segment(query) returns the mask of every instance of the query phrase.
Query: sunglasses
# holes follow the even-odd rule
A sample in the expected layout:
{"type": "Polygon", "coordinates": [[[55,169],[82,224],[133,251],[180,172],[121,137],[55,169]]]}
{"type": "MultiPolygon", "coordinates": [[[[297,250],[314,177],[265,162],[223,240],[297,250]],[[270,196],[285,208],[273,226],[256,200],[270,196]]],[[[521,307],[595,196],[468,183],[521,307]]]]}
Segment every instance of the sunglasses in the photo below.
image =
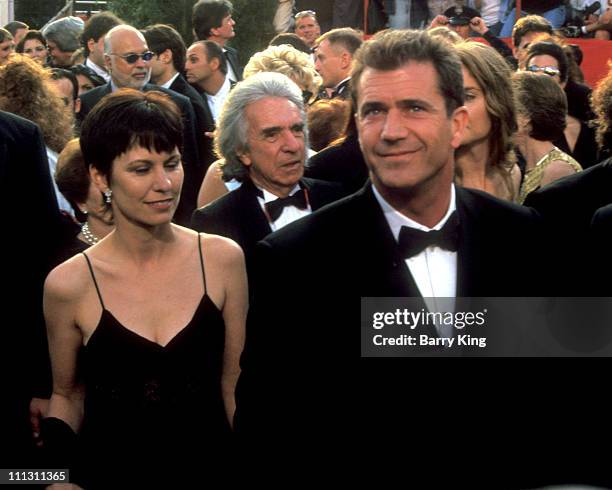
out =
{"type": "Polygon", "coordinates": [[[297,20],[303,17],[316,17],[316,12],[312,10],[304,10],[306,11],[301,11],[295,14],[294,18],[297,20]]]}
{"type": "Polygon", "coordinates": [[[129,64],[135,64],[141,57],[144,62],[147,62],[151,60],[155,54],[151,51],[147,51],[139,55],[135,53],[125,55],[114,53],[110,53],[108,54],[118,56],[123,59],[129,64]]]}
{"type": "Polygon", "coordinates": [[[557,75],[560,76],[560,70],[557,68],[552,66],[548,66],[542,67],[535,65],[531,65],[526,68],[527,71],[538,73],[536,72],[542,72],[549,76],[553,77],[557,75]]]}

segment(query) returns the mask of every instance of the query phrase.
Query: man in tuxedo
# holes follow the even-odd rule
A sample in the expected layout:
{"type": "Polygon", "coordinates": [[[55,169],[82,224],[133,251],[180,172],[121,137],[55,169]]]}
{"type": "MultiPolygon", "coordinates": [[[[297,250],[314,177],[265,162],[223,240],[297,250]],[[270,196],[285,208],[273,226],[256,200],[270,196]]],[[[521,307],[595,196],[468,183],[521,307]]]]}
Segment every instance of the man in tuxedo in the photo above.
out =
{"type": "Polygon", "coordinates": [[[278,73],[259,73],[236,85],[227,101],[219,123],[216,145],[224,159],[224,174],[242,181],[240,188],[195,211],[192,220],[192,227],[197,230],[222,235],[233,239],[243,248],[248,269],[253,268],[252,255],[256,243],[272,232],[341,197],[340,187],[330,183],[303,178],[307,134],[305,112],[300,89],[288,78],[278,73]]]}
{"type": "MultiPolygon", "coordinates": [[[[409,455],[406,460],[415,469],[421,462],[441,460],[430,457],[443,446],[444,464],[462,453],[455,445],[468,436],[476,411],[465,417],[466,427],[455,423],[453,400],[483,401],[483,392],[495,400],[494,388],[443,382],[454,377],[447,362],[445,371],[399,359],[362,359],[359,364],[360,300],[369,297],[525,296],[536,292],[537,277],[524,278],[535,262],[529,248],[539,246],[539,220],[536,213],[477,191],[454,186],[454,150],[459,146],[467,122],[461,64],[451,47],[421,31],[388,31],[366,42],[356,54],[351,86],[360,143],[372,180],[360,191],[326,207],[266,237],[256,249],[254,288],[237,396],[236,429],[252,455],[258,441],[265,439],[296,451],[316,440],[326,442],[316,446],[321,452],[343,450],[351,441],[361,448],[385,448],[392,432],[405,430],[409,455]],[[401,391],[413,401],[390,419],[395,404],[387,396],[401,391]],[[443,427],[426,421],[449,420],[443,427]],[[372,435],[378,442],[367,442],[372,435]]],[[[439,472],[426,475],[430,483],[440,476],[439,472]]],[[[300,459],[290,452],[294,463],[300,459]]],[[[317,462],[326,458],[319,452],[317,462]]]]}
{"type": "Polygon", "coordinates": [[[2,294],[2,340],[1,369],[4,394],[0,419],[0,450],[4,464],[14,467],[27,467],[35,464],[28,452],[33,448],[28,416],[28,405],[32,397],[48,398],[50,394],[50,372],[42,307],[43,282],[56,257],[65,237],[63,224],[52,183],[44,144],[40,130],[35,124],[12,114],[0,111],[0,180],[7,202],[20,202],[20,211],[6,213],[3,219],[7,234],[0,247],[3,259],[3,279],[7,285],[2,294]]]}
{"type": "Polygon", "coordinates": [[[110,82],[110,76],[106,68],[104,58],[104,37],[112,28],[123,23],[123,21],[110,11],[102,11],[91,16],[85,24],[81,37],[85,57],[86,57],[84,65],[91,69],[99,76],[103,78],[106,82],[110,82]]]}
{"type": "Polygon", "coordinates": [[[130,88],[147,91],[152,90],[159,91],[171,97],[181,112],[183,119],[183,140],[182,159],[185,175],[180,204],[175,215],[175,221],[180,224],[188,224],[190,216],[196,206],[197,195],[203,176],[203,164],[200,157],[198,139],[205,136],[198,135],[196,131],[196,120],[192,104],[188,98],[171,90],[148,83],[151,76],[151,61],[155,54],[149,50],[144,37],[141,32],[129,25],[119,25],[110,30],[107,34],[104,42],[105,54],[105,62],[111,77],[110,83],[91,90],[81,95],[81,109],[78,116],[81,123],[90,111],[105,95],[122,88],[130,88]]]}
{"type": "Polygon", "coordinates": [[[235,23],[232,17],[233,6],[229,0],[200,0],[194,5],[192,18],[193,30],[197,40],[209,40],[218,44],[222,49],[228,64],[228,70],[227,72],[229,79],[235,82],[242,80],[242,74],[243,68],[240,64],[238,58],[238,52],[233,48],[227,46],[227,42],[231,40],[235,35],[234,29],[235,23]]]}
{"type": "Polygon", "coordinates": [[[185,65],[186,80],[201,94],[201,98],[211,114],[213,119],[213,125],[217,122],[224,102],[234,84],[227,74],[228,65],[222,50],[214,41],[197,41],[190,46],[187,51],[187,59],[185,65]]]}
{"type": "Polygon", "coordinates": [[[146,27],[143,33],[149,49],[156,55],[151,61],[151,82],[159,86],[173,91],[189,98],[193,106],[196,118],[196,131],[202,167],[204,173],[210,164],[216,159],[212,145],[212,136],[206,136],[214,131],[215,125],[213,117],[208,106],[202,99],[197,91],[187,81],[182,74],[185,68],[186,54],[186,47],[180,34],[171,26],[159,24],[146,27]]]}
{"type": "Polygon", "coordinates": [[[353,59],[353,55],[362,44],[362,37],[358,32],[350,28],[334,29],[322,35],[316,40],[315,59],[315,67],[321,76],[322,80],[322,86],[333,90],[331,97],[333,98],[338,97],[344,99],[348,99],[350,95],[349,87],[351,67],[353,59]]]}

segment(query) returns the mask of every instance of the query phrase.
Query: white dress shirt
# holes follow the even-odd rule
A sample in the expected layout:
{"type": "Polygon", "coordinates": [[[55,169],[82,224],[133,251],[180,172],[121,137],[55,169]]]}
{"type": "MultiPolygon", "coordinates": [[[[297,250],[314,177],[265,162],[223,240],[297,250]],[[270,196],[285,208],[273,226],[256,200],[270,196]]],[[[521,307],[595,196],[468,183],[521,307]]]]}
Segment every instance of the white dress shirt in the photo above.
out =
{"type": "Polygon", "coordinates": [[[50,172],[51,178],[56,195],[57,202],[60,209],[61,210],[74,217],[74,211],[71,205],[60,191],[55,181],[55,174],[57,165],[58,153],[54,151],[46,145],[46,150],[50,172]]]}
{"type": "Polygon", "coordinates": [[[206,92],[207,101],[213,117],[216,124],[224,102],[230,91],[231,85],[229,76],[226,76],[223,84],[219,90],[215,95],[211,95],[206,92]]]}
{"type": "Polygon", "coordinates": [[[179,75],[178,71],[174,76],[170,78],[167,82],[160,86],[163,88],[169,89],[170,91],[170,87],[175,80],[179,75]]]}
{"type": "MultiPolygon", "coordinates": [[[[429,246],[418,254],[404,260],[430,312],[440,311],[435,298],[455,298],[457,287],[457,252],[442,249],[436,246],[429,246]]],[[[443,218],[431,229],[405,216],[391,206],[372,185],[372,190],[383,211],[385,217],[396,241],[399,241],[400,227],[405,226],[423,231],[440,230],[456,209],[454,184],[452,185],[449,207],[443,218]]],[[[436,329],[441,336],[447,337],[452,335],[452,325],[446,326],[436,325],[436,329]]]]}
{"type": "MultiPolygon", "coordinates": [[[[310,203],[307,203],[307,209],[300,209],[294,206],[288,206],[284,207],[280,216],[274,222],[270,222],[271,231],[276,231],[298,219],[308,215],[312,212],[310,203]]],[[[264,213],[268,216],[265,206],[266,203],[276,200],[279,197],[262,188],[263,198],[258,195],[258,201],[264,213]]],[[[291,196],[300,190],[300,186],[297,184],[287,196],[291,196]]]]}
{"type": "Polygon", "coordinates": [[[87,58],[84,65],[91,69],[98,75],[102,77],[107,83],[110,81],[110,74],[102,68],[88,58],[87,58]]]}

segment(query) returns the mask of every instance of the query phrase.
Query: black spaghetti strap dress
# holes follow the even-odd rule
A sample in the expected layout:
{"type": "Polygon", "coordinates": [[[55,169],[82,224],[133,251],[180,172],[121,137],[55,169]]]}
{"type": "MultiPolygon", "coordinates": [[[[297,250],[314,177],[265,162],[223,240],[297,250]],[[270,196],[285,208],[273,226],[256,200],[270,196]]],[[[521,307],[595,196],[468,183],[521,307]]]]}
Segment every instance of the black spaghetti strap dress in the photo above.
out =
{"type": "Polygon", "coordinates": [[[220,471],[230,446],[231,431],[224,408],[221,386],[225,330],[222,314],[207,294],[205,271],[200,242],[198,238],[199,253],[205,292],[190,322],[166,345],[162,346],[141,336],[122,325],[105,306],[90,260],[84,252],[103,311],[98,326],[83,349],[79,361],[85,385],[84,421],[80,434],[79,461],[76,472],[86,488],[121,488],[137,484],[139,488],[166,480],[197,483],[220,471]]]}

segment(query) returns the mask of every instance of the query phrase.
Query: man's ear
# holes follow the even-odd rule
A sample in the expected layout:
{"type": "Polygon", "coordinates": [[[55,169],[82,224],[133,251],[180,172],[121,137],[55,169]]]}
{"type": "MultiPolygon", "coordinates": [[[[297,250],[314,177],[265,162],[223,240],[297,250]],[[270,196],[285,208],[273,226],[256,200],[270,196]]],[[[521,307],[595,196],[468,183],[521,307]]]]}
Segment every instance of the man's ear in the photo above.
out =
{"type": "Polygon", "coordinates": [[[252,162],[250,155],[250,152],[247,150],[240,150],[242,151],[237,151],[236,154],[239,159],[243,164],[244,165],[248,167],[251,166],[252,162]]]}
{"type": "Polygon", "coordinates": [[[468,118],[468,114],[466,106],[460,106],[455,110],[451,116],[451,126],[452,130],[451,145],[455,149],[459,147],[463,138],[465,130],[467,126],[468,118]]]}
{"type": "Polygon", "coordinates": [[[93,38],[91,38],[87,41],[87,45],[89,52],[90,52],[94,51],[94,47],[95,47],[97,43],[96,42],[93,38]]]}
{"type": "Polygon", "coordinates": [[[74,110],[75,114],[79,113],[81,108],[81,101],[80,97],[76,97],[78,98],[74,101],[74,110]]]}
{"type": "Polygon", "coordinates": [[[341,66],[343,70],[348,70],[351,66],[352,60],[352,56],[348,51],[344,51],[341,56],[341,66]]]}
{"type": "Polygon", "coordinates": [[[168,48],[158,55],[158,59],[163,62],[163,63],[168,64],[172,62],[172,51],[168,48]]]}
{"type": "Polygon", "coordinates": [[[110,74],[112,70],[111,63],[111,59],[110,55],[106,54],[104,54],[104,61],[107,72],[110,74]]]}
{"type": "Polygon", "coordinates": [[[215,71],[219,70],[220,64],[220,60],[217,58],[212,58],[209,62],[209,66],[211,69],[211,70],[215,71]]]}

